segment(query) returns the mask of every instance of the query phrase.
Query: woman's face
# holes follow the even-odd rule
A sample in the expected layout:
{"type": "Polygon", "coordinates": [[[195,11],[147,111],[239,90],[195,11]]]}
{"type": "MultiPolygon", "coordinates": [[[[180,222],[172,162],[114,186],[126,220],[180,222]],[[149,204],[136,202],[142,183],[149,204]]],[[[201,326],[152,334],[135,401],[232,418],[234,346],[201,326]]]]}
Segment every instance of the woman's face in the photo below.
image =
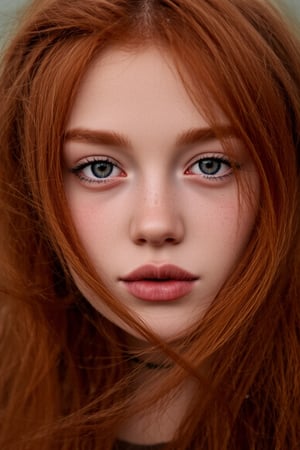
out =
{"type": "MultiPolygon", "coordinates": [[[[153,47],[133,52],[111,49],[99,58],[88,71],[81,85],[69,120],[64,151],[64,174],[65,190],[72,217],[80,239],[99,275],[119,301],[141,318],[147,326],[163,338],[172,338],[181,334],[205,312],[232,271],[244,250],[254,225],[259,190],[257,174],[251,160],[240,142],[231,136],[233,155],[230,162],[226,156],[220,142],[216,139],[207,122],[190,100],[168,55],[153,47]],[[238,198],[238,188],[233,168],[238,171],[241,180],[246,182],[252,194],[251,207],[247,194],[238,198]]],[[[117,325],[135,335],[105,304],[103,300],[85,286],[74,273],[75,282],[93,307],[117,325]]],[[[220,125],[229,132],[229,122],[220,113],[220,125]]]]}

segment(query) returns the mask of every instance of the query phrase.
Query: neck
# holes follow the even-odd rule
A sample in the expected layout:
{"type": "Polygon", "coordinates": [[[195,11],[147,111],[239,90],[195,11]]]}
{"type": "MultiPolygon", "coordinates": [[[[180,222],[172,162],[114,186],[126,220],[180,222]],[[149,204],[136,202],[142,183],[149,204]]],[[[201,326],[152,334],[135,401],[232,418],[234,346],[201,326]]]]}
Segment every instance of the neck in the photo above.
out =
{"type": "Polygon", "coordinates": [[[182,420],[185,415],[192,400],[195,394],[196,388],[195,384],[190,380],[186,380],[180,387],[174,390],[150,407],[146,408],[139,408],[139,412],[126,419],[119,431],[118,438],[125,441],[141,445],[153,445],[159,443],[167,442],[171,441],[178,429],[182,420]]]}

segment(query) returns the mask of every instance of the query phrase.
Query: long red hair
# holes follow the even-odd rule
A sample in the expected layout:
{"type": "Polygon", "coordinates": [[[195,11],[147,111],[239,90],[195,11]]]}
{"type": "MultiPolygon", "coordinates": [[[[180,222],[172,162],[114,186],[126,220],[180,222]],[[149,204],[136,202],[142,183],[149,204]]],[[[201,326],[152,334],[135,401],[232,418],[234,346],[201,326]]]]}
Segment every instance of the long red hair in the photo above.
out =
{"type": "Polygon", "coordinates": [[[7,48],[1,67],[0,90],[0,252],[0,315],[0,447],[4,450],[35,450],[112,449],[121,420],[134,412],[129,386],[133,375],[124,353],[122,332],[90,308],[73,283],[66,261],[70,262],[74,271],[120,315],[176,363],[149,393],[139,393],[143,408],[155,402],[189,375],[198,380],[199,390],[169,448],[175,449],[242,450],[297,450],[300,440],[300,299],[299,272],[300,70],[300,45],[277,11],[264,1],[251,0],[35,0],[24,16],[19,32],[7,48]],[[210,99],[216,102],[229,119],[235,133],[252,156],[260,178],[261,194],[256,224],[245,254],[207,312],[186,336],[184,346],[162,342],[119,305],[99,279],[80,244],[69,216],[62,183],[61,155],[66,124],[81,80],[91,62],[109,45],[135,47],[149,44],[164,45],[170,53],[192,100],[218,131],[210,99]],[[209,359],[207,380],[200,369],[209,359]]]}

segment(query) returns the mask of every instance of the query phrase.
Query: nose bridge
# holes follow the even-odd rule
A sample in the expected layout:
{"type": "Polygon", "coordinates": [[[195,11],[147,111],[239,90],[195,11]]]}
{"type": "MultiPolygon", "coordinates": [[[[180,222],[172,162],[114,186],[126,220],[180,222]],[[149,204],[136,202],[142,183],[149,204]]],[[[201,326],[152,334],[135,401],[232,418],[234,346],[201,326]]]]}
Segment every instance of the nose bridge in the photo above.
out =
{"type": "Polygon", "coordinates": [[[142,202],[147,209],[157,212],[159,208],[163,208],[167,213],[167,208],[172,207],[172,197],[173,191],[171,183],[165,181],[163,176],[152,177],[148,183],[144,181],[143,186],[141,190],[142,196],[142,202]]]}
{"type": "Polygon", "coordinates": [[[156,172],[155,176],[143,179],[138,188],[138,192],[137,199],[131,223],[131,235],[133,240],[138,244],[147,243],[154,245],[161,245],[165,243],[177,243],[182,240],[184,231],[183,222],[176,200],[176,194],[173,186],[166,176],[159,176],[156,172]]]}

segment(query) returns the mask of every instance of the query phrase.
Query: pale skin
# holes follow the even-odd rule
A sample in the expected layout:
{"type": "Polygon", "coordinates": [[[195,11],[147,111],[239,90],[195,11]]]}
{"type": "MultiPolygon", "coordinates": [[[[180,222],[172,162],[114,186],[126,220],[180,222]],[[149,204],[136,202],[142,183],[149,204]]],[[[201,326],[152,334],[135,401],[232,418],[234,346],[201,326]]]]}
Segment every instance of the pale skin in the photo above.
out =
{"type": "MultiPolygon", "coordinates": [[[[255,208],[259,195],[259,182],[253,163],[241,144],[232,135],[233,159],[229,161],[220,142],[213,136],[205,118],[196,108],[189,97],[167,53],[154,47],[150,47],[130,53],[120,49],[110,49],[96,60],[83,79],[67,127],[68,138],[64,148],[64,179],[66,196],[78,235],[92,263],[115,297],[164,340],[178,338],[205,313],[238,261],[247,244],[255,223],[255,208]],[[173,264],[195,275],[190,292],[171,301],[144,301],[129,292],[123,279],[128,273],[146,264],[160,267],[166,264],[173,264]],[[239,206],[237,184],[233,170],[233,165],[248,186],[253,198],[251,204],[244,198],[239,206]]],[[[188,384],[157,421],[157,415],[150,414],[128,421],[120,434],[122,438],[141,443],[161,442],[171,439],[190,396],[188,384]]],[[[75,282],[95,309],[135,338],[140,339],[139,335],[120,319],[98,296],[85,287],[74,273],[75,282]]],[[[220,113],[220,125],[229,128],[227,119],[220,113]]]]}

